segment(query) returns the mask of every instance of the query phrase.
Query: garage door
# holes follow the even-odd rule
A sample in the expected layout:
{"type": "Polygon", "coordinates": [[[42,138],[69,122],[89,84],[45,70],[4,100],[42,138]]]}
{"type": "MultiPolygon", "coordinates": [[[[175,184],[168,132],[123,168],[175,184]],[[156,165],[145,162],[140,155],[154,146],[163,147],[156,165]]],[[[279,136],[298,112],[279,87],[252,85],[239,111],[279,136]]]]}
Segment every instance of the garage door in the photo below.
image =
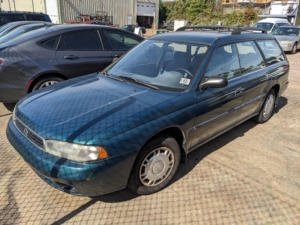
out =
{"type": "Polygon", "coordinates": [[[155,14],[155,3],[139,3],[138,1],[137,6],[137,15],[140,16],[154,16],[155,14]]]}
{"type": "Polygon", "coordinates": [[[59,23],[59,18],[58,9],[57,0],[46,0],[46,11],[50,18],[52,22],[53,23],[59,23]]]}

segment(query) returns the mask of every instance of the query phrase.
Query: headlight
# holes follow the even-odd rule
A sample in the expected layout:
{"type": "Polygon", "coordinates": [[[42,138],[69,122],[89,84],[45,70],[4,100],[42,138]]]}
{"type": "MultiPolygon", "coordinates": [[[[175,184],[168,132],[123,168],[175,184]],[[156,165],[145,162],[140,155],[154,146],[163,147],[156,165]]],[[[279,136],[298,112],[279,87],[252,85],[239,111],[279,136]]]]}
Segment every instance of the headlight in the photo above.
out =
{"type": "Polygon", "coordinates": [[[293,42],[291,41],[281,41],[281,44],[293,44],[293,42]]]}
{"type": "Polygon", "coordinates": [[[71,160],[81,162],[93,161],[101,159],[104,159],[108,157],[108,155],[106,151],[103,147],[93,146],[83,145],[65,142],[61,141],[53,140],[45,140],[45,151],[53,155],[57,156],[61,158],[65,158],[71,160]]]}

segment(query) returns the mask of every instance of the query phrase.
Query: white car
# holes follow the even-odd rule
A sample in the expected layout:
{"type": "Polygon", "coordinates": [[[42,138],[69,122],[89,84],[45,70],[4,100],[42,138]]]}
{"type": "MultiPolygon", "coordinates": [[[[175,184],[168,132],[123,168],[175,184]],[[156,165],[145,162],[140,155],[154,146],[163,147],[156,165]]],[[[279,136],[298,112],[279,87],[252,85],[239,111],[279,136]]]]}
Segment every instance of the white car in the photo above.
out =
{"type": "Polygon", "coordinates": [[[257,22],[257,23],[253,25],[253,27],[258,28],[262,28],[266,30],[267,30],[268,33],[271,33],[276,29],[281,26],[289,26],[291,25],[288,21],[287,19],[273,18],[267,18],[262,20],[261,20],[257,22]]]}

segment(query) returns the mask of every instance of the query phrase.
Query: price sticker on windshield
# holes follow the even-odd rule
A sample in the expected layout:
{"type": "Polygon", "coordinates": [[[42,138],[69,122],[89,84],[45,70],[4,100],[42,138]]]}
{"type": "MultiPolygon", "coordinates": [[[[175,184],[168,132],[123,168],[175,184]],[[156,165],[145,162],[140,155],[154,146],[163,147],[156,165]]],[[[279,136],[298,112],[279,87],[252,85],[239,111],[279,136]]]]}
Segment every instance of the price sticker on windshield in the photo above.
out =
{"type": "Polygon", "coordinates": [[[190,79],[185,78],[181,78],[180,83],[181,84],[189,85],[190,81],[190,79]]]}

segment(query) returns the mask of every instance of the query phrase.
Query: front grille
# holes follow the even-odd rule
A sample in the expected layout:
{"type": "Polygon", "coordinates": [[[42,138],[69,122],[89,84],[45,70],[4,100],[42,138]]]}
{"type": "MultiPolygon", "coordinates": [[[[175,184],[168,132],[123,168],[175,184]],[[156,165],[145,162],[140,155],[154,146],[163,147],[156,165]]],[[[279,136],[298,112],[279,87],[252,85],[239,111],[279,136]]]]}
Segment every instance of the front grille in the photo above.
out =
{"type": "Polygon", "coordinates": [[[40,137],[32,131],[26,126],[17,118],[16,117],[14,121],[16,126],[20,132],[34,144],[41,149],[45,148],[43,144],[44,142],[43,138],[40,137]]]}

